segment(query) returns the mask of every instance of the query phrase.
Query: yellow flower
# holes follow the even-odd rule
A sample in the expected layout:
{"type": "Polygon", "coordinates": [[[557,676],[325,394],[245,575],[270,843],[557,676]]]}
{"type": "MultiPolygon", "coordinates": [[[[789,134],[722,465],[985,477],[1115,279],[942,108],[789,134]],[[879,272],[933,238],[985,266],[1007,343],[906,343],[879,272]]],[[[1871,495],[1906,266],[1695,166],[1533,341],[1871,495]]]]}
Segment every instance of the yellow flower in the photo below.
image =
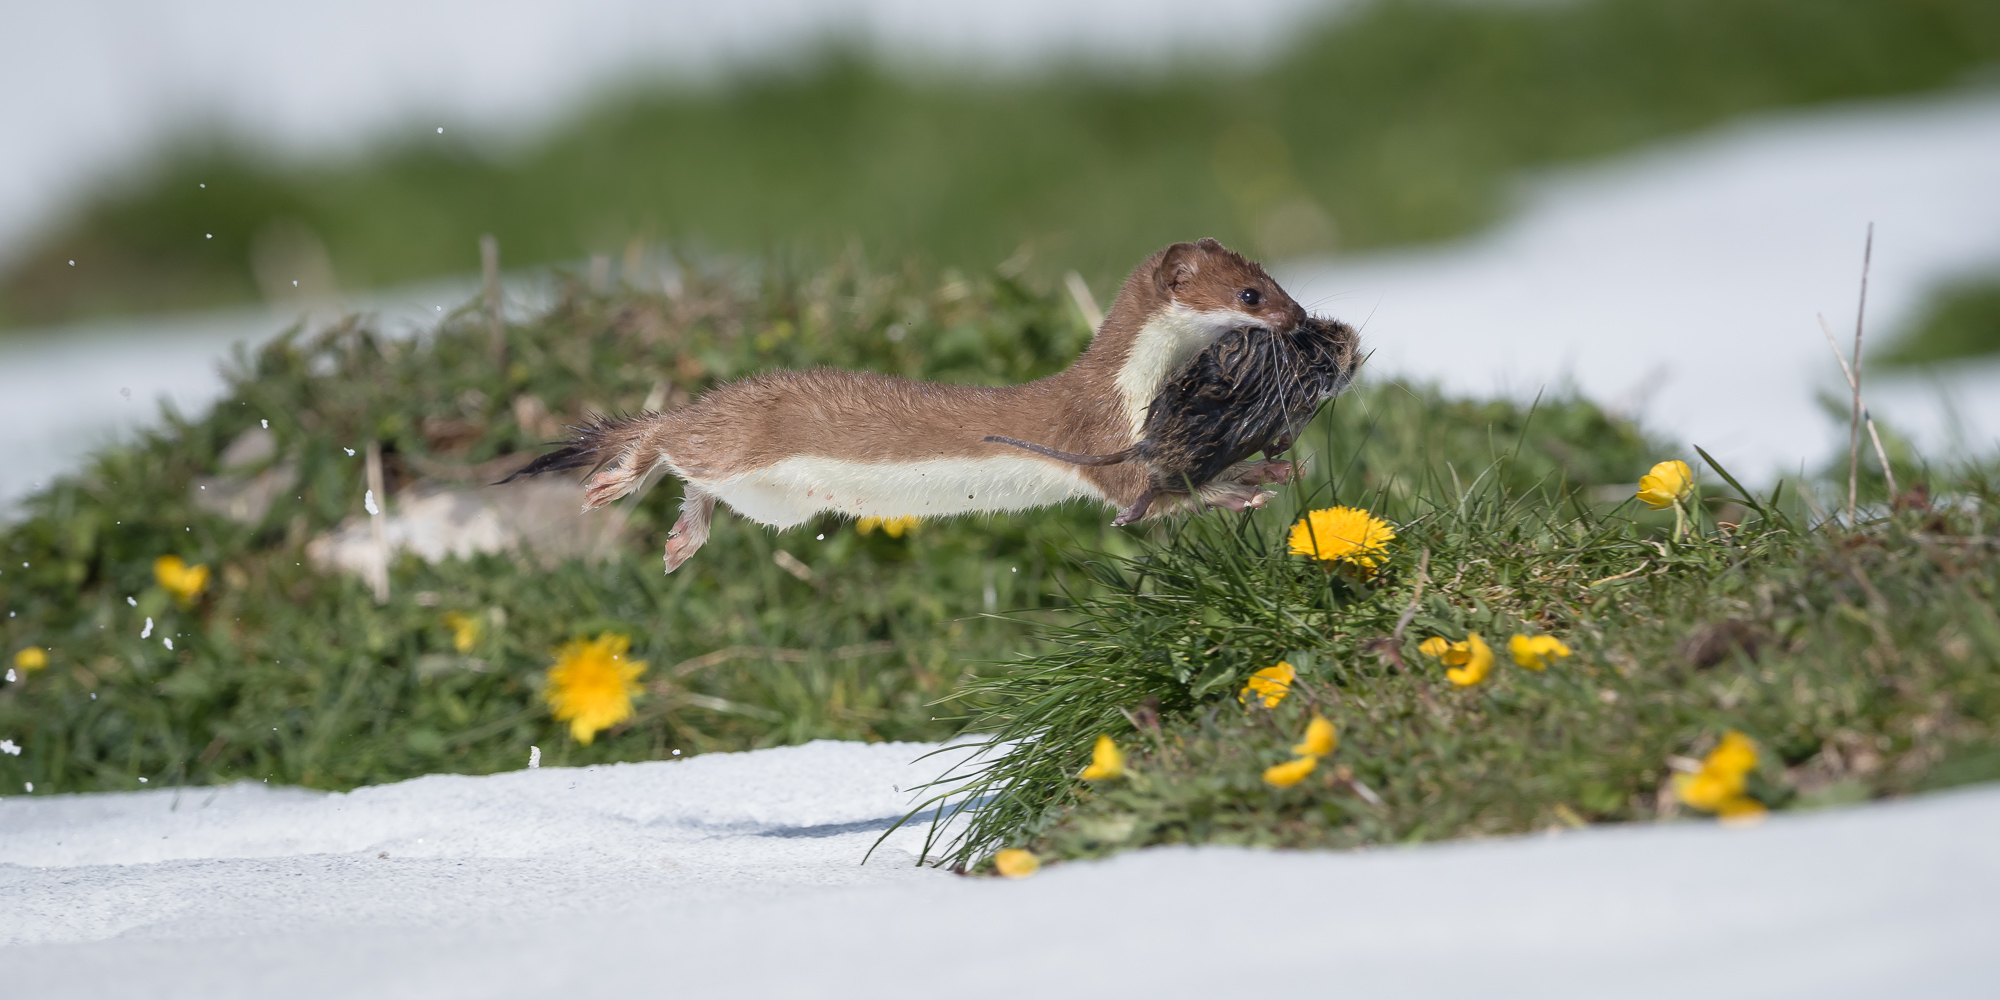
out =
{"type": "Polygon", "coordinates": [[[1118,778],[1124,776],[1124,755],[1111,738],[1105,735],[1100,735],[1094,744],[1091,764],[1085,767],[1080,773],[1080,777],[1085,780],[1105,780],[1118,778]]]}
{"type": "Polygon", "coordinates": [[[1640,481],[1636,497],[1654,509],[1664,509],[1689,498],[1694,486],[1692,470],[1684,461],[1674,460],[1656,464],[1640,481]]]}
{"type": "Polygon", "coordinates": [[[1423,654],[1439,660],[1448,667],[1447,678],[1459,686],[1471,686],[1484,680],[1490,674],[1495,654],[1477,633],[1470,633],[1464,642],[1452,642],[1441,637],[1433,637],[1420,644],[1419,649],[1423,654]]]}
{"type": "Polygon", "coordinates": [[[1041,866],[1039,859],[1032,853],[1026,850],[1016,848],[1002,849],[994,855],[995,867],[999,874],[1010,879],[1019,879],[1026,878],[1036,873],[1041,866]]]}
{"type": "Polygon", "coordinates": [[[1750,824],[1762,819],[1768,812],[1768,808],[1758,800],[1745,796],[1738,796],[1722,802],[1716,811],[1716,816],[1726,824],[1735,823],[1750,824]]]}
{"type": "Polygon", "coordinates": [[[1763,814],[1764,806],[1745,794],[1746,777],[1757,764],[1756,745],[1739,731],[1729,730],[1717,746],[1704,758],[1700,770],[1692,774],[1676,774],[1672,783],[1675,794],[1684,803],[1699,810],[1715,813],[1726,819],[1746,819],[1763,814]]]}
{"type": "MultiPolygon", "coordinates": [[[[1454,684],[1462,687],[1474,685],[1484,680],[1490,672],[1494,661],[1494,653],[1477,633],[1470,633],[1464,644],[1454,644],[1454,653],[1458,647],[1463,646],[1461,666],[1447,670],[1447,677],[1454,684]]],[[[1448,655],[1444,661],[1451,664],[1452,658],[1448,655]]]]}
{"type": "Polygon", "coordinates": [[[31,646],[22,648],[14,655],[13,663],[23,674],[45,668],[48,662],[48,656],[45,650],[31,646]]]}
{"type": "Polygon", "coordinates": [[[596,733],[632,716],[632,698],[643,690],[634,680],[647,668],[645,661],[627,661],[624,656],[631,644],[628,636],[606,632],[594,640],[575,639],[554,651],[557,661],[548,671],[543,696],[558,721],[569,721],[572,735],[580,744],[590,744],[596,733]]]}
{"type": "Polygon", "coordinates": [[[1296,678],[1295,668],[1287,662],[1282,661],[1275,665],[1258,671],[1251,676],[1239,693],[1239,702],[1246,704],[1253,695],[1261,699],[1262,708],[1274,708],[1288,696],[1291,685],[1296,678]]]}
{"type": "Polygon", "coordinates": [[[481,637],[482,627],[479,619],[454,611],[446,613],[443,617],[443,623],[453,634],[453,646],[461,654],[470,652],[476,645],[481,637]]]}
{"type": "Polygon", "coordinates": [[[1754,742],[1739,731],[1731,730],[1726,732],[1716,748],[1706,757],[1704,764],[1740,773],[1746,773],[1755,768],[1758,757],[1754,742]]]}
{"type": "Polygon", "coordinates": [[[1313,771],[1317,763],[1317,757],[1303,756],[1282,764],[1274,765],[1266,769],[1263,774],[1263,779],[1266,783],[1279,788],[1288,788],[1300,782],[1313,771]]]}
{"type": "Polygon", "coordinates": [[[1513,660],[1523,668],[1539,671],[1544,669],[1552,660],[1568,657],[1572,652],[1564,643],[1551,636],[1530,636],[1516,633],[1510,641],[1509,647],[1513,660]]]}
{"type": "Polygon", "coordinates": [[[900,538],[905,532],[915,530],[921,521],[919,517],[912,515],[891,518],[873,517],[861,517],[857,523],[857,529],[860,534],[866,535],[879,528],[890,538],[900,538]]]}
{"type": "Polygon", "coordinates": [[[1291,749],[1293,753],[1300,756],[1321,757],[1332,754],[1338,745],[1337,733],[1333,724],[1322,716],[1316,716],[1309,722],[1302,741],[1291,749]]]}
{"type": "Polygon", "coordinates": [[[1396,537],[1396,532],[1388,522],[1357,508],[1338,507],[1311,511],[1294,525],[1290,534],[1290,552],[1330,562],[1343,563],[1370,574],[1386,559],[1388,543],[1396,537]]]}
{"type": "Polygon", "coordinates": [[[205,564],[188,565],[180,556],[166,555],[155,559],[154,572],[158,585],[170,593],[183,605],[189,604],[207,588],[209,574],[208,568],[205,564]]]}

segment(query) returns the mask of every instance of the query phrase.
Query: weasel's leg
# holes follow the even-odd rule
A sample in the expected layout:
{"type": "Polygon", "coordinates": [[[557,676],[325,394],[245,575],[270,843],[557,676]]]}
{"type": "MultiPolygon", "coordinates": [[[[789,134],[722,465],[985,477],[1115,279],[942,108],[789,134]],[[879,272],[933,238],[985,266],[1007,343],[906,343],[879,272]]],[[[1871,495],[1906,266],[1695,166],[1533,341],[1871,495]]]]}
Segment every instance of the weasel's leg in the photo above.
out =
{"type": "Polygon", "coordinates": [[[664,553],[665,572],[672,573],[689,559],[708,539],[715,502],[714,495],[694,492],[691,485],[677,520],[670,530],[664,553]]]}
{"type": "Polygon", "coordinates": [[[1262,509],[1267,501],[1277,496],[1274,492],[1262,489],[1255,485],[1227,482],[1216,482],[1200,490],[1199,498],[1202,504],[1212,507],[1220,507],[1233,511],[1242,511],[1248,509],[1262,509]]]}
{"type": "Polygon", "coordinates": [[[628,453],[620,456],[586,480],[583,510],[587,511],[599,508],[631,492],[639,486],[650,468],[634,460],[635,456],[628,453]]]}
{"type": "Polygon", "coordinates": [[[1268,460],[1250,463],[1241,463],[1225,473],[1225,477],[1246,486],[1258,486],[1268,483],[1293,481],[1297,474],[1297,469],[1294,463],[1288,460],[1268,460]]]}
{"type": "Polygon", "coordinates": [[[1112,522],[1112,526],[1122,526],[1130,524],[1144,518],[1149,508],[1159,491],[1149,487],[1128,507],[1121,511],[1112,522]]]}

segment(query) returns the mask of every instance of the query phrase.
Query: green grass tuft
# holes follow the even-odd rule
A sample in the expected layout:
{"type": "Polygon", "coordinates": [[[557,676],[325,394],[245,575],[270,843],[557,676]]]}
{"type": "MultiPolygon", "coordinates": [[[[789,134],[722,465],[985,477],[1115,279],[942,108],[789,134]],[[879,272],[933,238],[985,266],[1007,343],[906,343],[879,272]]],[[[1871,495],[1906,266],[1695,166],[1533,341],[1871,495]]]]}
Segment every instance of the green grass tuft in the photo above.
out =
{"type": "MultiPolygon", "coordinates": [[[[1996,475],[1983,468],[1931,485],[1945,498],[1935,506],[1888,511],[1852,530],[1771,498],[1746,506],[1717,496],[1696,504],[1690,534],[1676,538],[1673,519],[1629,502],[1607,509],[1553,476],[1523,491],[1509,469],[1537,462],[1533,438],[1469,483],[1431,474],[1407,497],[1333,465],[1295,510],[1341,503],[1374,508],[1399,526],[1391,561],[1370,579],[1332,573],[1285,551],[1281,518],[1194,520],[1142,556],[1095,563],[1096,593],[1077,600],[1075,623],[1033,630],[1050,647],[1013,670],[973,682],[967,695],[991,706],[972,725],[996,734],[996,752],[970,786],[988,801],[940,857],[970,867],[1004,845],[1072,859],[1162,843],[1334,847],[1520,833],[1557,826],[1689,815],[1669,790],[1673,760],[1699,758],[1729,728],[1749,733],[1761,750],[1748,792],[1771,808],[1807,808],[2000,777],[1990,749],[2000,737],[2000,577],[1994,571],[1996,475]],[[1487,681],[1460,689],[1416,646],[1430,636],[1461,639],[1478,631],[1499,656],[1487,681]],[[1316,713],[1337,725],[1341,746],[1294,788],[1266,785],[1263,769],[1285,761],[1316,713]],[[1238,703],[1247,675],[1283,659],[1300,670],[1292,694],[1273,711],[1238,703]],[[1540,673],[1514,666],[1505,646],[1513,633],[1556,635],[1574,651],[1540,673]],[[1130,752],[1126,778],[1090,783],[1076,778],[1099,734],[1110,734],[1130,752]]],[[[1370,467],[1355,408],[1346,408],[1332,450],[1370,467]]]]}

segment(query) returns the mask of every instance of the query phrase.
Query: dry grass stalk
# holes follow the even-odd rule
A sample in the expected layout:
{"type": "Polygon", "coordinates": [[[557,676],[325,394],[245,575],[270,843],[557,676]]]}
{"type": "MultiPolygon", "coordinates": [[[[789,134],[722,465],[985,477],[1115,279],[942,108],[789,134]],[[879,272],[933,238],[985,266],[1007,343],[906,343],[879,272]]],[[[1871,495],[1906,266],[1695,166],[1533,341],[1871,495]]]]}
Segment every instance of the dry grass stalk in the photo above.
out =
{"type": "Polygon", "coordinates": [[[369,505],[370,528],[376,556],[366,575],[377,605],[387,605],[389,598],[389,573],[390,548],[387,541],[385,520],[387,500],[380,447],[378,442],[370,440],[365,448],[365,476],[372,501],[369,505]]]}
{"type": "Polygon", "coordinates": [[[1103,324],[1104,315],[1085,281],[1077,271],[1071,270],[1064,275],[1065,286],[1090,329],[1094,332],[1103,324]]]}
{"type": "Polygon", "coordinates": [[[484,234],[480,239],[480,249],[484,290],[483,297],[496,368],[504,368],[505,354],[505,343],[500,276],[500,248],[496,237],[491,234],[484,234]]]}
{"type": "Polygon", "coordinates": [[[1864,259],[1858,303],[1852,366],[1848,374],[1852,393],[1852,404],[1850,426],[1850,472],[1848,510],[1850,526],[1856,523],[1857,512],[1859,436],[1861,420],[1861,355],[1868,273],[1872,259],[1872,244],[1873,226],[1872,221],[1868,227],[1864,248],[1864,259]]]}

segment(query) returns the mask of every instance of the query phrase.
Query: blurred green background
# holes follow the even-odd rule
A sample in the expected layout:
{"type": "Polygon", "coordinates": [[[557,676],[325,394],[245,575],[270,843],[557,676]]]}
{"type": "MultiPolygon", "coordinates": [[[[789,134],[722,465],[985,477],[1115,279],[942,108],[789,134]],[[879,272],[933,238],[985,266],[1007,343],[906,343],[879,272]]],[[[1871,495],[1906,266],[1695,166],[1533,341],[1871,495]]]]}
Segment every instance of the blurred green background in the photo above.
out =
{"type": "Polygon", "coordinates": [[[1099,284],[1168,240],[1208,234],[1271,259],[1444,239],[1497,219],[1521,168],[1594,157],[1761,111],[1958,86],[2000,56],[2000,5],[1986,0],[1605,0],[1530,4],[1385,1],[1322,17],[1273,57],[1246,67],[1187,58],[1150,71],[1115,70],[1077,60],[1040,73],[1008,75],[893,69],[860,48],[827,47],[741,66],[710,85],[636,87],[604,97],[528,142],[504,146],[457,128],[323,162],[277,155],[226,131],[181,137],[142,173],[93,193],[42,231],[0,277],[0,327],[42,325],[85,317],[214,306],[276,296],[300,260],[329,261],[333,281],[351,291],[469,272],[480,233],[498,235],[509,267],[621,254],[637,239],[717,252],[808,251],[823,260],[852,245],[881,260],[986,268],[1026,250],[1037,268],[1075,268],[1099,284]]]}

